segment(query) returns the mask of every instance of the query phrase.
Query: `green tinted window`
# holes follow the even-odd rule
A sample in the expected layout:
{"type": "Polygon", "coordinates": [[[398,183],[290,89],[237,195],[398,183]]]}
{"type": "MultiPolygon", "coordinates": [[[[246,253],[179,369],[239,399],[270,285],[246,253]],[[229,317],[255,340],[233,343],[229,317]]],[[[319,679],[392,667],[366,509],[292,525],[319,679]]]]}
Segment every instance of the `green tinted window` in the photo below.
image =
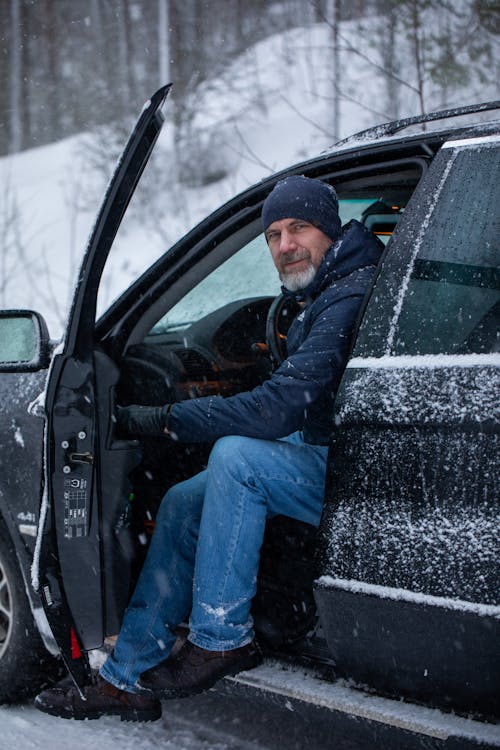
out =
{"type": "Polygon", "coordinates": [[[452,161],[450,171],[438,197],[435,210],[428,219],[428,225],[416,241],[420,245],[407,285],[403,284],[401,312],[395,321],[392,349],[393,354],[484,353],[498,350],[499,289],[500,283],[499,261],[500,227],[500,148],[496,145],[484,145],[457,151],[452,161]]]}

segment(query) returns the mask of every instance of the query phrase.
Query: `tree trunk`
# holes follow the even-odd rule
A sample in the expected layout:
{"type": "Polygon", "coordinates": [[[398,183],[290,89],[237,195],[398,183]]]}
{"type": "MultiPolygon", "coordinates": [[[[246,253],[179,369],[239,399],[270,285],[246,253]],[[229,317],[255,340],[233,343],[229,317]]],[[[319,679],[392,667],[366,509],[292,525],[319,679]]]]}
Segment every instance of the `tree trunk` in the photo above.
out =
{"type": "Polygon", "coordinates": [[[158,0],[158,37],[159,59],[159,85],[164,85],[170,81],[170,56],[169,33],[170,18],[169,9],[169,0],[158,0]]]}
{"type": "Polygon", "coordinates": [[[424,70],[425,64],[424,57],[423,32],[421,15],[419,5],[419,0],[413,0],[411,8],[411,14],[412,28],[411,33],[416,74],[417,78],[418,100],[419,102],[420,114],[425,114],[424,79],[424,70]]]}
{"type": "Polygon", "coordinates": [[[11,29],[10,48],[9,52],[10,62],[9,89],[9,153],[15,153],[21,150],[24,138],[22,112],[22,60],[23,40],[21,24],[21,5],[20,0],[10,0],[11,29]]]}
{"type": "Polygon", "coordinates": [[[327,16],[327,20],[331,30],[332,50],[332,87],[333,91],[332,110],[332,131],[334,142],[340,139],[340,120],[341,116],[340,109],[339,83],[340,69],[340,59],[338,33],[338,27],[340,19],[340,0],[328,0],[326,11],[327,16]]]}

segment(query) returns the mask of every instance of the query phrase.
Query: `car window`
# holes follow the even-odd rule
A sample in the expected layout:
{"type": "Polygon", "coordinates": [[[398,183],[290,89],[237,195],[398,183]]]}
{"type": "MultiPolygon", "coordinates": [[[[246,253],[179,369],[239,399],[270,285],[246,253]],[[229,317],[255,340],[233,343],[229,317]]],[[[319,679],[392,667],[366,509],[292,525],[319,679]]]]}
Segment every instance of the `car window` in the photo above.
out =
{"type": "Polygon", "coordinates": [[[184,327],[198,320],[228,303],[253,296],[276,296],[280,291],[280,282],[264,237],[259,235],[248,243],[200,282],[163,316],[152,329],[152,334],[184,327]]]}
{"type": "Polygon", "coordinates": [[[393,335],[392,354],[482,353],[498,350],[499,282],[500,278],[498,262],[500,237],[500,182],[498,178],[500,163],[500,149],[497,144],[458,150],[452,159],[450,171],[444,184],[434,211],[429,218],[407,285],[402,288],[403,300],[393,335]]]}
{"type": "MultiPolygon", "coordinates": [[[[189,325],[228,303],[249,297],[260,296],[277,296],[281,289],[281,284],[264,236],[260,234],[245,245],[192,289],[160,319],[152,329],[150,333],[159,333],[189,325]]],[[[339,201],[339,211],[342,224],[346,224],[353,218],[363,221],[372,207],[380,204],[376,196],[360,199],[345,199],[339,201]]],[[[383,232],[380,237],[385,241],[389,240],[389,232],[383,232]]]]}

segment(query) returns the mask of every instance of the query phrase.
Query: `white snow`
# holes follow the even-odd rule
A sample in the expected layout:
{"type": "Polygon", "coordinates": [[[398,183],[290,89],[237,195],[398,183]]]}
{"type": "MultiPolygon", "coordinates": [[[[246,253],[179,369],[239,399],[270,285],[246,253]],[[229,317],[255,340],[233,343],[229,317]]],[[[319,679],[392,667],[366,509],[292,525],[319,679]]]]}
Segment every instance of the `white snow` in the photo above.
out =
{"type": "Polygon", "coordinates": [[[476,146],[482,146],[490,144],[496,144],[500,140],[500,136],[496,135],[491,135],[489,136],[483,136],[475,138],[467,139],[461,139],[453,140],[449,141],[442,146],[442,148],[459,148],[466,147],[468,148],[476,146]]]}
{"type": "MultiPolygon", "coordinates": [[[[330,53],[331,41],[326,23],[295,30],[263,40],[236,60],[223,76],[194,90],[186,106],[192,106],[192,140],[182,144],[183,170],[195,169],[197,149],[215,141],[209,158],[220,158],[223,167],[230,165],[228,176],[211,184],[193,188],[175,181],[169,99],[165,107],[166,120],[152,159],[158,161],[154,175],[168,173],[168,190],[150,190],[148,205],[151,215],[145,220],[143,205],[141,221],[132,220],[121,235],[119,256],[110,256],[99,294],[101,309],[191,227],[230,197],[266,176],[289,165],[330,150],[333,139],[331,132],[331,72],[325,61],[330,53]]],[[[90,134],[80,134],[63,141],[0,159],[0,189],[16,217],[15,231],[6,240],[11,242],[14,265],[8,286],[0,301],[2,307],[34,308],[45,316],[52,338],[59,339],[64,328],[69,303],[86,243],[106,188],[106,178],[90,164],[89,153],[84,150],[90,134]]],[[[354,52],[342,66],[341,137],[373,124],[373,118],[388,119],[381,109],[385,94],[383,84],[367,60],[354,52]]],[[[355,51],[361,42],[356,25],[342,24],[342,32],[347,48],[355,51]]],[[[405,96],[403,106],[411,115],[416,101],[405,96]]],[[[370,27],[372,31],[382,20],[373,18],[370,27]]],[[[111,155],[107,175],[111,173],[115,160],[111,155]]]]}
{"type": "Polygon", "coordinates": [[[369,412],[371,416],[386,424],[391,423],[422,424],[447,421],[451,423],[483,421],[487,415],[492,419],[498,419],[500,410],[498,395],[500,385],[499,354],[489,355],[472,355],[472,359],[429,355],[418,357],[385,357],[373,360],[375,366],[365,368],[366,361],[360,358],[353,361],[350,366],[354,376],[347,382],[345,403],[339,411],[337,418],[338,423],[361,418],[369,412]],[[447,374],[445,379],[442,374],[443,368],[447,374]]]}
{"type": "Polygon", "coordinates": [[[322,576],[316,580],[319,586],[337,588],[355,593],[360,593],[398,601],[403,601],[476,614],[482,616],[489,616],[500,620],[500,606],[477,603],[443,597],[439,597],[412,591],[406,589],[377,585],[355,580],[348,580],[327,576],[322,576]]]}
{"type": "Polygon", "coordinates": [[[92,721],[81,721],[63,720],[43,714],[30,705],[20,706],[0,706],[0,750],[107,750],[206,750],[266,750],[257,744],[237,739],[214,723],[210,725],[197,721],[196,717],[185,719],[177,704],[173,713],[164,708],[164,716],[158,722],[133,724],[120,721],[119,717],[107,717],[92,721]]]}
{"type": "Polygon", "coordinates": [[[456,737],[487,741],[500,748],[500,730],[498,726],[489,725],[440,711],[409,703],[380,697],[357,688],[344,680],[338,680],[332,683],[319,679],[313,670],[284,667],[270,661],[257,668],[239,675],[233,680],[294,699],[314,704],[362,718],[420,733],[429,737],[441,739],[456,737]]]}
{"type": "MultiPolygon", "coordinates": [[[[331,141],[328,131],[327,71],[321,61],[328,46],[328,28],[319,25],[307,31],[314,50],[313,59],[309,59],[306,46],[298,44],[300,29],[263,41],[236,61],[224,77],[194,91],[192,97],[196,102],[193,130],[198,127],[200,140],[209,132],[216,132],[224,140],[218,147],[231,167],[229,177],[199,188],[172,183],[167,194],[163,191],[152,191],[149,221],[132,220],[121,233],[118,258],[112,252],[102,284],[101,309],[192,226],[238,192],[274,171],[321,152],[331,141]],[[262,112],[256,103],[253,75],[257,75],[265,103],[262,112]],[[303,111],[297,111],[284,93],[292,89],[303,105],[303,111]],[[279,56],[287,45],[294,49],[293,62],[287,66],[279,56]],[[310,79],[315,64],[322,74],[310,79]]],[[[0,159],[0,184],[14,206],[18,220],[18,262],[1,306],[34,308],[44,315],[53,339],[61,336],[83,252],[106,188],[101,174],[91,168],[83,148],[90,135],[83,134],[56,143],[0,159]]],[[[152,159],[159,162],[158,170],[169,170],[169,181],[174,179],[171,153],[172,129],[167,98],[165,113],[167,117],[152,159]]],[[[371,117],[361,105],[344,103],[342,123],[347,134],[371,117]]],[[[368,74],[356,61],[345,75],[345,82],[356,86],[368,74]]],[[[184,157],[191,170],[195,167],[196,159],[187,152],[184,157]]],[[[195,148],[195,141],[183,145],[183,149],[195,148]]],[[[115,165],[109,163],[108,175],[115,165]]]]}
{"type": "MultiPolygon", "coordinates": [[[[243,732],[237,727],[241,720],[232,702],[230,722],[225,707],[225,697],[211,693],[191,699],[163,702],[163,717],[159,722],[138,724],[121,723],[117,717],[108,717],[93,721],[78,722],[59,719],[40,713],[30,705],[0,707],[0,750],[48,750],[86,750],[90,747],[100,750],[156,750],[160,747],[164,750],[266,750],[265,746],[241,738],[243,732]]],[[[500,748],[500,728],[496,726],[402,701],[378,697],[345,680],[330,682],[320,679],[312,669],[290,667],[267,659],[264,664],[254,669],[226,679],[230,686],[239,684],[267,692],[270,696],[270,706],[280,694],[283,707],[300,720],[300,704],[311,704],[381,724],[417,733],[430,741],[449,739],[481,741],[500,748]]],[[[253,720],[260,721],[260,715],[255,706],[253,720]]],[[[305,731],[307,736],[309,724],[304,720],[305,731]]]]}
{"type": "Polygon", "coordinates": [[[489,353],[487,354],[474,354],[450,355],[446,354],[412,355],[398,355],[394,356],[388,355],[380,357],[354,357],[348,363],[347,368],[352,369],[398,369],[421,368],[469,367],[500,366],[500,353],[489,353]]]}
{"type": "Polygon", "coordinates": [[[215,608],[210,605],[205,603],[201,603],[201,607],[206,611],[208,615],[212,616],[216,619],[221,623],[224,624],[226,615],[228,614],[228,610],[221,606],[215,608]]]}
{"type": "Polygon", "coordinates": [[[22,432],[19,426],[13,425],[14,429],[14,436],[15,442],[22,448],[26,447],[25,446],[24,439],[22,433],[22,432]]]}
{"type": "Polygon", "coordinates": [[[44,417],[45,397],[45,389],[30,403],[27,408],[27,412],[31,415],[37,417],[44,417]]]}

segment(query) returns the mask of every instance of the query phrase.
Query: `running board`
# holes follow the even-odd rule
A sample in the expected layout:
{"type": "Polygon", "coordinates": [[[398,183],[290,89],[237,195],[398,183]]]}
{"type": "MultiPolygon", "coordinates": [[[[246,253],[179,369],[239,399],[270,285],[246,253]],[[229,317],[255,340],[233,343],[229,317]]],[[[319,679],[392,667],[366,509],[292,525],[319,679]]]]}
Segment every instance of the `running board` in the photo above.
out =
{"type": "Polygon", "coordinates": [[[216,689],[232,696],[241,695],[272,706],[274,721],[276,708],[281,705],[284,715],[283,731],[287,732],[293,717],[306,722],[304,728],[310,736],[311,720],[316,725],[320,724],[332,747],[334,739],[345,742],[354,741],[352,747],[387,750],[394,748],[409,750],[423,748],[463,750],[500,748],[500,726],[459,716],[423,706],[382,697],[354,687],[344,680],[328,682],[311,669],[294,667],[277,661],[268,660],[257,668],[224,679],[216,689]]]}

